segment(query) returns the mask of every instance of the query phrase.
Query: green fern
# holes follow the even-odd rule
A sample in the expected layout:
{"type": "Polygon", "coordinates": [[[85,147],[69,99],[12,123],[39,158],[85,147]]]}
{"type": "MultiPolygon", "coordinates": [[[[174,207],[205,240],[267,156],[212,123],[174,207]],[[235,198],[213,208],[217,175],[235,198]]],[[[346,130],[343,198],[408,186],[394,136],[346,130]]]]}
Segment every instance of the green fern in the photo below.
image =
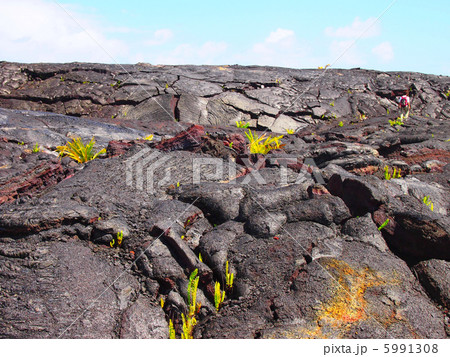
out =
{"type": "Polygon", "coordinates": [[[223,302],[225,298],[225,291],[221,292],[220,284],[221,283],[217,282],[215,284],[215,292],[214,299],[216,310],[217,311],[219,311],[220,307],[223,302]]]}
{"type": "Polygon", "coordinates": [[[169,319],[169,339],[176,339],[176,333],[174,328],[173,323],[171,319],[169,319]]]}
{"type": "Polygon", "coordinates": [[[378,226],[378,230],[380,231],[387,226],[390,220],[391,219],[386,219],[386,221],[381,224],[379,228],[378,226]]]}
{"type": "Polygon", "coordinates": [[[235,122],[238,129],[239,128],[248,128],[250,124],[251,123],[247,123],[243,121],[237,121],[235,122]]]}
{"type": "Polygon", "coordinates": [[[117,232],[116,239],[113,238],[110,242],[111,249],[112,248],[116,245],[117,242],[117,246],[120,246],[122,244],[123,238],[123,232],[122,230],[119,232],[117,232]]]}
{"type": "Polygon", "coordinates": [[[200,304],[196,303],[197,292],[199,280],[199,276],[197,276],[198,272],[198,269],[195,269],[191,274],[189,280],[187,291],[187,296],[189,308],[189,312],[188,317],[193,317],[200,308],[200,304]]]}
{"type": "Polygon", "coordinates": [[[401,169],[398,169],[398,172],[397,169],[397,168],[394,167],[391,175],[390,170],[391,169],[387,166],[385,166],[384,169],[384,176],[385,180],[387,180],[401,178],[401,169]]]}
{"type": "Polygon", "coordinates": [[[183,339],[193,339],[193,332],[194,328],[197,323],[197,321],[195,317],[185,316],[182,312],[181,317],[182,315],[182,323],[183,321],[181,337],[183,339]]]}
{"type": "Polygon", "coordinates": [[[434,211],[434,206],[432,200],[430,196],[426,196],[421,200],[431,209],[429,210],[434,211]]]}
{"type": "Polygon", "coordinates": [[[266,154],[272,150],[279,149],[285,145],[280,144],[279,140],[284,137],[283,135],[275,137],[270,137],[272,136],[267,137],[265,133],[260,136],[252,133],[250,129],[245,133],[250,143],[249,145],[250,153],[255,154],[266,154]]]}
{"type": "Polygon", "coordinates": [[[95,144],[95,140],[93,136],[91,140],[88,144],[84,145],[81,138],[77,137],[78,138],[73,138],[72,142],[68,142],[65,146],[58,146],[56,149],[60,156],[68,156],[74,160],[80,163],[84,163],[96,159],[100,155],[106,153],[106,149],[102,149],[94,154],[93,149],[95,144]]]}
{"type": "Polygon", "coordinates": [[[404,125],[402,118],[399,117],[394,120],[389,120],[390,125],[393,126],[399,125],[400,126],[404,125]]]}
{"type": "Polygon", "coordinates": [[[232,289],[234,280],[234,274],[229,272],[229,263],[230,262],[226,261],[226,285],[227,289],[232,289]]]}

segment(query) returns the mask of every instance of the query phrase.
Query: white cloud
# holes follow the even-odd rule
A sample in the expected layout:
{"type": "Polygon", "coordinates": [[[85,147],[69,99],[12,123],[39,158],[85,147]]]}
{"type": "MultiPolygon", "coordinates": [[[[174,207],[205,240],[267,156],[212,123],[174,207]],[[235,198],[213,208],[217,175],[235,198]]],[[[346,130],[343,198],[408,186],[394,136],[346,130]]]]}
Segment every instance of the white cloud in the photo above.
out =
{"type": "Polygon", "coordinates": [[[68,7],[64,9],[55,3],[43,0],[22,0],[18,1],[0,1],[0,27],[1,59],[20,62],[67,62],[80,61],[103,62],[115,63],[115,57],[127,52],[127,46],[121,41],[107,37],[103,28],[93,18],[68,7]]]}
{"type": "Polygon", "coordinates": [[[228,45],[224,42],[216,42],[210,41],[203,44],[198,51],[198,54],[200,58],[214,58],[226,52],[228,45]]]}
{"type": "Polygon", "coordinates": [[[295,40],[295,35],[294,31],[280,28],[279,28],[275,31],[270,33],[268,37],[266,38],[265,42],[271,44],[275,44],[288,45],[292,44],[295,40]]]}
{"type": "Polygon", "coordinates": [[[362,66],[365,62],[364,58],[356,46],[353,40],[346,40],[342,41],[332,41],[330,48],[331,57],[338,62],[334,63],[334,67],[347,66],[362,66]]]}
{"type": "Polygon", "coordinates": [[[278,28],[267,36],[264,41],[254,44],[248,52],[235,56],[239,63],[240,62],[248,64],[265,65],[270,65],[290,67],[301,67],[305,64],[301,62],[305,59],[306,54],[310,52],[310,48],[305,42],[301,42],[297,39],[294,31],[288,29],[278,28]]]}
{"type": "Polygon", "coordinates": [[[280,48],[291,48],[295,45],[296,39],[294,31],[280,28],[270,33],[268,37],[261,43],[256,43],[253,47],[253,52],[261,54],[271,54],[276,52],[280,50],[280,48]]]}
{"type": "Polygon", "coordinates": [[[381,43],[372,49],[372,53],[376,55],[379,59],[385,62],[387,62],[393,59],[394,57],[394,52],[392,46],[390,42],[386,41],[381,43]]]}
{"type": "Polygon", "coordinates": [[[340,38],[364,38],[375,37],[380,35],[381,31],[380,27],[375,18],[371,17],[364,21],[361,21],[359,17],[356,17],[353,22],[353,23],[347,26],[337,28],[337,29],[330,27],[325,28],[324,32],[326,36],[340,38]]]}
{"type": "Polygon", "coordinates": [[[160,45],[165,43],[170,40],[173,36],[173,32],[169,29],[160,29],[156,31],[155,31],[153,35],[153,38],[144,44],[152,46],[156,45],[160,45]]]}
{"type": "Polygon", "coordinates": [[[209,65],[216,64],[223,64],[227,61],[223,59],[228,47],[227,43],[221,42],[208,41],[199,46],[187,43],[179,45],[171,51],[158,56],[150,62],[161,64],[205,64],[209,65]]]}

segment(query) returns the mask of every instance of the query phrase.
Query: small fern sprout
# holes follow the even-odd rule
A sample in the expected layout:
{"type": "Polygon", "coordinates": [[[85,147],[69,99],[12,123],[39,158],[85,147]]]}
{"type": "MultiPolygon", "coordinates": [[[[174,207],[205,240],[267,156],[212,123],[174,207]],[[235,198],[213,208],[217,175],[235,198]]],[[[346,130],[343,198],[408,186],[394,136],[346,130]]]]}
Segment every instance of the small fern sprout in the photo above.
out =
{"type": "Polygon", "coordinates": [[[390,220],[389,218],[385,220],[380,226],[379,228],[378,226],[378,230],[381,231],[383,229],[389,224],[390,220]]]}
{"type": "Polygon", "coordinates": [[[197,324],[197,320],[193,317],[185,316],[182,312],[181,317],[182,315],[182,323],[183,321],[181,337],[183,339],[193,339],[193,330],[196,324],[197,324]]]}
{"type": "Polygon", "coordinates": [[[117,232],[117,244],[120,246],[122,244],[123,238],[123,232],[122,230],[119,232],[117,232]]]}
{"type": "Polygon", "coordinates": [[[235,122],[238,129],[239,128],[248,128],[250,124],[251,123],[246,123],[245,121],[237,121],[235,122]]]}
{"type": "Polygon", "coordinates": [[[226,277],[226,288],[228,289],[232,289],[234,280],[234,274],[229,272],[229,263],[230,262],[226,261],[226,273],[225,271],[226,277]]]}
{"type": "Polygon", "coordinates": [[[169,339],[176,339],[176,334],[173,324],[172,320],[170,318],[169,323],[169,339]]]}
{"type": "Polygon", "coordinates": [[[426,196],[421,200],[431,209],[429,210],[434,211],[434,206],[432,200],[430,196],[426,196]]]}
{"type": "Polygon", "coordinates": [[[198,269],[195,269],[191,274],[189,280],[187,291],[187,295],[189,308],[189,312],[188,317],[192,317],[195,316],[196,312],[200,309],[201,305],[196,303],[197,292],[199,280],[199,276],[197,276],[198,272],[198,269]]]}
{"type": "Polygon", "coordinates": [[[215,290],[214,299],[216,310],[217,311],[219,311],[220,307],[223,302],[225,298],[225,291],[221,291],[220,282],[216,282],[215,285],[215,290]]]}

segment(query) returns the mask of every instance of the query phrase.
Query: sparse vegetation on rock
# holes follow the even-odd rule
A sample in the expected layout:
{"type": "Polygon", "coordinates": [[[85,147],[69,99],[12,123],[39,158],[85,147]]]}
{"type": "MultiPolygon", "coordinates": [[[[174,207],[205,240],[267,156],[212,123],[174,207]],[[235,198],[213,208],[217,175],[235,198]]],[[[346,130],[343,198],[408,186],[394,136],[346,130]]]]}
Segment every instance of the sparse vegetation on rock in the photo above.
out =
{"type": "Polygon", "coordinates": [[[179,66],[72,64],[21,64],[0,62],[0,328],[0,338],[448,338],[449,300],[447,277],[450,273],[449,177],[450,173],[448,77],[412,73],[324,68],[320,70],[231,66],[179,66]],[[409,89],[413,92],[412,113],[403,126],[387,123],[398,115],[395,97],[409,89]],[[94,138],[99,149],[95,150],[93,142],[67,142],[68,138],[94,138]],[[82,166],[76,162],[100,157],[82,166]],[[235,122],[249,124],[244,132],[235,122]],[[32,153],[37,142],[41,151],[32,153]]]}

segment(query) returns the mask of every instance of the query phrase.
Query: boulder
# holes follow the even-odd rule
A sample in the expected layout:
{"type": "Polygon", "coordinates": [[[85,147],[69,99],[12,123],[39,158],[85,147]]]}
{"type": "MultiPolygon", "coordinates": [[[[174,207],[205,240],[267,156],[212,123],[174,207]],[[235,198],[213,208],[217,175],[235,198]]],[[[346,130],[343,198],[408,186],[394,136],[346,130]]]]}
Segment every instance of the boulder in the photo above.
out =
{"type": "Polygon", "coordinates": [[[450,271],[450,262],[442,260],[432,259],[430,260],[422,261],[413,267],[414,272],[417,274],[422,285],[433,300],[444,307],[448,309],[450,308],[450,284],[448,278],[450,271]]]}
{"type": "MultiPolygon", "coordinates": [[[[114,338],[118,337],[115,327],[120,323],[124,311],[133,304],[132,301],[138,292],[139,285],[135,277],[129,274],[123,265],[114,265],[110,259],[97,255],[84,243],[75,240],[68,242],[41,242],[30,247],[30,254],[21,258],[6,257],[0,254],[2,279],[0,279],[1,290],[6,293],[0,296],[1,304],[0,335],[4,338],[114,338]]],[[[129,331],[128,337],[133,338],[140,337],[135,331],[129,331]]],[[[15,243],[8,243],[9,247],[22,249],[15,243]]]]}

